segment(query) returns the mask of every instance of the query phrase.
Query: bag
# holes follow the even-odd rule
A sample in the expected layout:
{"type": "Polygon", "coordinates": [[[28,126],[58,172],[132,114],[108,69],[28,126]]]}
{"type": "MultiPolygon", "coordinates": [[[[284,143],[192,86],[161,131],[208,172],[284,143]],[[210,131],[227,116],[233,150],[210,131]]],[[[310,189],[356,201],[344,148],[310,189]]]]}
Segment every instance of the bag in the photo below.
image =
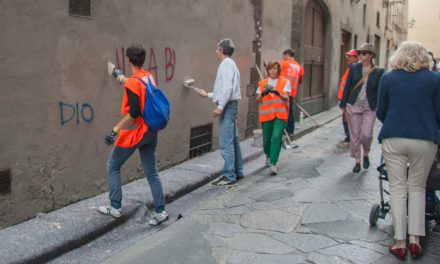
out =
{"type": "Polygon", "coordinates": [[[166,127],[168,122],[170,118],[170,106],[169,102],[164,94],[156,87],[151,83],[150,77],[148,77],[148,84],[141,79],[136,77],[135,78],[141,81],[145,87],[146,91],[145,101],[144,108],[142,115],[145,123],[149,126],[149,128],[155,131],[162,130],[166,127]]]}
{"type": "Polygon", "coordinates": [[[365,73],[362,77],[356,84],[350,92],[348,96],[349,99],[351,95],[364,81],[376,68],[376,66],[373,66],[369,71],[365,73]]]}
{"type": "Polygon", "coordinates": [[[428,187],[435,190],[440,190],[440,170],[437,166],[437,163],[439,163],[439,161],[435,160],[428,175],[427,184],[426,183],[427,187],[428,187]]]}

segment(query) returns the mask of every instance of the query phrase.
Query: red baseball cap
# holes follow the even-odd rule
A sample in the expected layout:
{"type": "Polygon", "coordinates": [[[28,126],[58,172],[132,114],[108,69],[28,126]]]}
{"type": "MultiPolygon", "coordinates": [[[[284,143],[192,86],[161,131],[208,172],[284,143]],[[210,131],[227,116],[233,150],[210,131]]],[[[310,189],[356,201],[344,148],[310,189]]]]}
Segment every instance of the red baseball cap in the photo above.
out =
{"type": "Polygon", "coordinates": [[[358,52],[354,49],[352,49],[348,51],[344,54],[350,56],[354,56],[358,57],[359,56],[358,52]]]}

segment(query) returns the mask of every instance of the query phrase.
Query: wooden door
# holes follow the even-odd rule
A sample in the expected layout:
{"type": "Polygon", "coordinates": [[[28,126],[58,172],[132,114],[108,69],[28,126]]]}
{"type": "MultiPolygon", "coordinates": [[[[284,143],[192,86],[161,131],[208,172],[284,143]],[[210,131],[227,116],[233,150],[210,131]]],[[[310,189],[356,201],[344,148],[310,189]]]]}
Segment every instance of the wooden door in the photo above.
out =
{"type": "Polygon", "coordinates": [[[304,67],[305,73],[301,96],[301,101],[304,108],[312,114],[323,111],[325,107],[324,89],[325,41],[325,18],[322,10],[315,0],[311,0],[306,4],[304,31],[304,67]]]}
{"type": "Polygon", "coordinates": [[[350,50],[350,43],[351,35],[349,32],[342,30],[341,39],[340,58],[340,70],[339,79],[341,79],[347,67],[347,62],[345,57],[345,53],[349,50],[350,50]]]}

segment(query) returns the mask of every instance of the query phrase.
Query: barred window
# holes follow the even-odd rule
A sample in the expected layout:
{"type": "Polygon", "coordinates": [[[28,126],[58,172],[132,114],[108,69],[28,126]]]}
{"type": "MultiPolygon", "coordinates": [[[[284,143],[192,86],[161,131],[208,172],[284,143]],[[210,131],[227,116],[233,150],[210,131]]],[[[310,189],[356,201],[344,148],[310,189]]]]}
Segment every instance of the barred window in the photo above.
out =
{"type": "Polygon", "coordinates": [[[11,190],[11,171],[8,167],[8,169],[0,169],[0,195],[5,195],[10,194],[11,190]]]}
{"type": "Polygon", "coordinates": [[[191,128],[190,139],[190,146],[189,157],[192,158],[199,156],[205,153],[210,151],[212,148],[212,130],[213,124],[211,123],[209,124],[195,127],[191,128]]]}

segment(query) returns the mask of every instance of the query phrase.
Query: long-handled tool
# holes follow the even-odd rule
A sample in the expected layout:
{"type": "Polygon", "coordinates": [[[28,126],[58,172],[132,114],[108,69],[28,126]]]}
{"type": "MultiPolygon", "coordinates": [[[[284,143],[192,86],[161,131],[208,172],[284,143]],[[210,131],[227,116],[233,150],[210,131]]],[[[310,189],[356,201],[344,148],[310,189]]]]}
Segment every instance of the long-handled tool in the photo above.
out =
{"type": "MultiPolygon", "coordinates": [[[[292,96],[293,102],[293,103],[297,105],[300,110],[305,113],[307,117],[309,117],[317,126],[321,126],[320,125],[306,110],[297,102],[293,98],[292,96]]],[[[258,66],[259,65],[255,65],[258,72],[261,80],[264,79],[262,74],[258,66]]]]}
{"type": "Polygon", "coordinates": [[[199,88],[194,87],[193,84],[195,83],[194,79],[188,79],[183,82],[183,86],[186,88],[191,89],[196,92],[199,93],[200,93],[201,89],[199,88]]]}

